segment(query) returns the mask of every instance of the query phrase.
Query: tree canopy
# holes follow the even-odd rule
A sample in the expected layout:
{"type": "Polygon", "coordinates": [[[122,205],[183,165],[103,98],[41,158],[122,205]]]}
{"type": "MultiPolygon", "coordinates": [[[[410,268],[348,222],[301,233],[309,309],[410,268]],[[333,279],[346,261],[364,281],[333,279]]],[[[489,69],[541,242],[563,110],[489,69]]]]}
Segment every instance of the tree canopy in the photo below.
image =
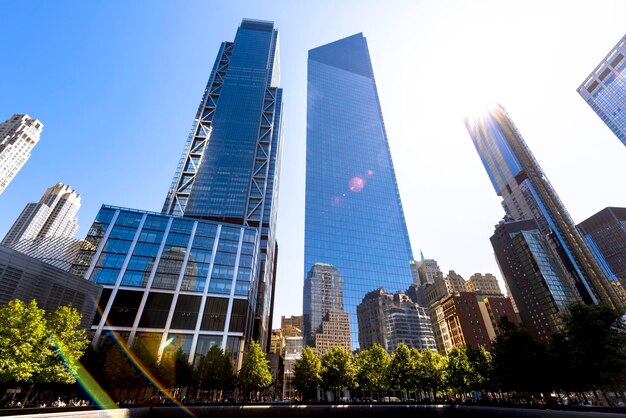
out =
{"type": "Polygon", "coordinates": [[[300,358],[293,363],[293,379],[292,381],[295,388],[301,392],[305,398],[310,398],[310,392],[321,386],[321,361],[318,355],[309,347],[305,347],[300,358]]]}
{"type": "Polygon", "coordinates": [[[254,390],[259,390],[268,387],[272,382],[272,375],[269,366],[269,362],[265,354],[257,341],[251,341],[247,351],[244,355],[241,369],[238,375],[238,384],[242,389],[251,391],[254,390]]]}

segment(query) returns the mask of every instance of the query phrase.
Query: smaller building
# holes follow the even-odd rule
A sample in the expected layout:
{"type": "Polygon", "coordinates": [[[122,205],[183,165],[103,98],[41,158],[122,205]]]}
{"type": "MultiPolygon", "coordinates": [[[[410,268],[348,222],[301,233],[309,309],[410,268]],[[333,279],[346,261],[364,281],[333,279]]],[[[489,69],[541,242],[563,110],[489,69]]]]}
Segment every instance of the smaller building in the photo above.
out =
{"type": "Polygon", "coordinates": [[[35,299],[40,307],[48,313],[55,311],[59,306],[70,305],[77,309],[82,315],[81,327],[86,328],[90,326],[96,310],[95,302],[99,299],[102,288],[98,285],[4,246],[0,245],[0,305],[4,305],[15,298],[26,302],[35,299]]]}
{"type": "Polygon", "coordinates": [[[301,359],[303,348],[303,339],[302,335],[297,337],[286,337],[285,340],[286,343],[285,348],[283,381],[283,400],[295,400],[297,395],[295,387],[293,385],[293,366],[296,360],[301,359]]]}
{"type": "Polygon", "coordinates": [[[465,344],[475,349],[482,345],[486,350],[491,351],[491,341],[502,332],[500,324],[502,317],[515,324],[519,323],[509,299],[502,296],[491,295],[487,296],[471,292],[459,292],[438,301],[428,310],[432,321],[437,349],[442,354],[447,354],[453,347],[465,344]]]}
{"type": "Polygon", "coordinates": [[[470,277],[470,279],[465,282],[465,287],[466,291],[470,292],[474,292],[485,295],[489,294],[494,295],[502,295],[497,279],[493,274],[487,273],[483,275],[479,273],[476,273],[470,277]]]}
{"type": "Polygon", "coordinates": [[[452,294],[459,292],[466,292],[465,281],[458,273],[451,269],[445,279],[440,272],[436,275],[433,283],[425,286],[424,293],[424,299],[426,303],[426,306],[431,306],[440,300],[452,294]]]}
{"type": "Polygon", "coordinates": [[[368,348],[375,344],[380,344],[389,352],[394,352],[400,343],[423,350],[436,350],[435,340],[430,318],[425,308],[421,307],[405,294],[399,291],[394,294],[387,293],[381,288],[368,293],[357,307],[357,313],[359,328],[359,343],[361,348],[368,348]]]}
{"type": "Polygon", "coordinates": [[[284,336],[302,336],[303,322],[303,316],[301,315],[299,316],[293,316],[289,317],[281,316],[281,330],[284,336]]]}

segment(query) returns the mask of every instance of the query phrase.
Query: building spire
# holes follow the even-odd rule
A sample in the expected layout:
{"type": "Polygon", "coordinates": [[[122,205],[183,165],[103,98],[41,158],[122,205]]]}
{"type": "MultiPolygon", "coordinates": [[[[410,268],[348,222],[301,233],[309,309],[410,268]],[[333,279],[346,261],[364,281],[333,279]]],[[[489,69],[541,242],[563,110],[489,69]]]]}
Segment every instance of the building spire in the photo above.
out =
{"type": "Polygon", "coordinates": [[[423,253],[423,252],[420,248],[420,256],[422,263],[425,259],[423,253]]]}

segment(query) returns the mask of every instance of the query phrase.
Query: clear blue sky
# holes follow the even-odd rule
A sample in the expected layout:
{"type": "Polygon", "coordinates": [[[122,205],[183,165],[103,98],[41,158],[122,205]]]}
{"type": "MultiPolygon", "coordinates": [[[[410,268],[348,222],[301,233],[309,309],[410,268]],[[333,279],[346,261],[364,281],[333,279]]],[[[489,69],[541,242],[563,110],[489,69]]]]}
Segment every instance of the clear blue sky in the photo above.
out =
{"type": "Polygon", "coordinates": [[[25,112],[45,123],[43,135],[30,160],[0,197],[0,237],[4,235],[26,203],[38,199],[46,188],[59,181],[72,185],[82,196],[79,237],[83,237],[102,203],[160,211],[220,43],[232,39],[242,17],[276,21],[280,31],[282,84],[285,101],[285,132],[278,227],[280,250],[276,316],[301,313],[304,201],[306,86],[306,56],[309,49],[361,31],[368,40],[413,249],[438,260],[444,270],[454,269],[466,278],[474,272],[498,272],[488,239],[503,212],[462,123],[463,112],[471,111],[474,99],[499,99],[507,109],[577,223],[606,206],[626,206],[626,150],[577,94],[576,88],[625,32],[626,1],[521,1],[268,1],[260,2],[164,1],[66,2],[65,1],[3,1],[0,34],[3,44],[0,66],[0,120],[25,112]]]}

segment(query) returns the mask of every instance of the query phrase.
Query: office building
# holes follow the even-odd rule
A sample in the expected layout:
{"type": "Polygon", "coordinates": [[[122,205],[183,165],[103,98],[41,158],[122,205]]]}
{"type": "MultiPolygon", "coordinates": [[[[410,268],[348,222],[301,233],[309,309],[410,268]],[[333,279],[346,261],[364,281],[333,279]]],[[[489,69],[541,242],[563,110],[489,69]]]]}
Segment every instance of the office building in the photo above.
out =
{"type": "Polygon", "coordinates": [[[425,302],[425,306],[431,306],[438,301],[450,295],[466,291],[465,280],[458,274],[454,270],[450,270],[447,276],[445,277],[440,273],[436,274],[433,284],[425,286],[424,285],[423,296],[425,302]]]}
{"type": "Polygon", "coordinates": [[[302,336],[303,322],[303,315],[293,316],[289,317],[281,316],[281,328],[283,335],[288,336],[302,336]]]}
{"type": "Polygon", "coordinates": [[[304,344],[314,349],[318,354],[323,354],[326,350],[335,346],[339,346],[351,351],[350,320],[344,309],[344,280],[335,266],[321,263],[315,263],[307,275],[304,283],[303,330],[304,344]]]}
{"type": "Polygon", "coordinates": [[[293,385],[293,368],[295,361],[301,358],[303,350],[303,337],[301,336],[285,337],[285,355],[284,360],[283,383],[283,389],[282,400],[292,400],[296,399],[297,392],[295,387],[293,385]]]}
{"type": "Polygon", "coordinates": [[[515,220],[534,219],[542,235],[547,238],[559,264],[570,281],[576,284],[577,291],[586,303],[605,303],[620,309],[625,304],[614,289],[614,285],[604,271],[600,262],[590,250],[580,234],[565,208],[504,108],[499,105],[495,105],[485,113],[465,120],[466,126],[496,192],[502,199],[502,204],[507,218],[515,220]]]}
{"type": "Polygon", "coordinates": [[[545,237],[533,219],[518,221],[502,222],[497,226],[494,235],[490,238],[499,267],[507,283],[510,294],[514,301],[522,322],[535,338],[545,340],[562,326],[560,315],[570,304],[580,300],[574,283],[569,281],[557,261],[545,237]]]}
{"type": "Polygon", "coordinates": [[[399,344],[403,343],[411,348],[415,347],[421,350],[436,350],[435,340],[430,318],[425,308],[420,307],[401,291],[391,295],[381,288],[368,293],[357,307],[359,330],[359,344],[362,349],[370,348],[374,344],[380,344],[390,353],[395,352],[399,344]]]}
{"type": "Polygon", "coordinates": [[[502,296],[488,295],[482,295],[471,292],[463,292],[450,295],[436,302],[428,309],[432,322],[437,349],[442,354],[447,354],[453,347],[465,344],[476,350],[480,345],[490,352],[492,346],[491,341],[502,332],[499,324],[503,317],[515,324],[519,323],[509,299],[502,296]]]}
{"type": "Polygon", "coordinates": [[[489,273],[483,275],[479,273],[474,273],[465,283],[465,287],[466,291],[478,293],[484,295],[502,295],[499,285],[495,276],[489,273]]]}
{"type": "Polygon", "coordinates": [[[87,328],[91,325],[96,309],[94,301],[98,299],[102,290],[101,286],[81,278],[36,259],[23,254],[10,248],[0,245],[0,307],[15,299],[19,299],[25,302],[35,299],[40,307],[48,313],[54,312],[60,306],[70,305],[81,313],[82,319],[80,324],[81,328],[87,328]]]}
{"type": "Polygon", "coordinates": [[[418,281],[415,280],[416,275],[413,272],[414,282],[415,284],[422,285],[433,284],[435,278],[438,273],[442,273],[435,259],[425,259],[422,253],[419,261],[415,260],[411,261],[411,266],[412,272],[416,270],[418,281]]]}
{"type": "Polygon", "coordinates": [[[626,76],[626,34],[606,56],[581,85],[577,90],[582,97],[625,146],[626,144],[626,84],[623,80],[626,76]]]}
{"type": "Polygon", "coordinates": [[[173,355],[180,347],[192,363],[195,356],[203,356],[212,345],[219,345],[231,354],[237,366],[241,363],[245,341],[250,341],[255,308],[259,263],[260,232],[257,228],[103,205],[89,231],[72,272],[81,273],[91,282],[101,285],[104,289],[98,303],[98,312],[91,328],[96,343],[104,338],[113,338],[112,331],[130,347],[141,343],[160,357],[173,355]]]}
{"type": "MultiPolygon", "coordinates": [[[[334,266],[343,279],[343,308],[349,317],[352,349],[358,349],[358,321],[356,308],[366,294],[381,287],[393,292],[406,289],[413,281],[409,263],[413,259],[380,106],[366,40],[361,33],[309,50],[308,62],[306,182],[305,245],[304,277],[319,263],[334,266]]],[[[305,318],[305,342],[307,337],[307,299],[305,286],[304,306],[305,318]]]]}
{"type": "Polygon", "coordinates": [[[610,277],[616,277],[622,284],[621,288],[626,288],[626,208],[612,207],[607,207],[582,222],[577,226],[580,232],[591,249],[598,254],[598,258],[605,262],[604,267],[610,277]]]}
{"type": "Polygon", "coordinates": [[[278,87],[280,76],[279,65],[280,61],[278,31],[272,22],[244,19],[238,29],[234,42],[222,43],[208,82],[189,137],[162,210],[166,214],[206,219],[258,228],[261,240],[260,267],[255,315],[252,338],[260,341],[261,346],[267,349],[271,330],[274,288],[278,247],[276,240],[276,223],[282,135],[282,89],[278,87]]]}
{"type": "Polygon", "coordinates": [[[27,114],[15,114],[0,125],[0,195],[26,162],[30,156],[32,150],[39,140],[43,125],[39,120],[30,118],[27,114]]]}
{"type": "Polygon", "coordinates": [[[37,203],[28,203],[3,239],[2,244],[43,261],[49,261],[55,264],[55,260],[59,260],[58,267],[68,270],[79,244],[73,239],[78,228],[77,213],[81,205],[81,197],[69,186],[59,182],[45,191],[43,195],[37,203]]]}

